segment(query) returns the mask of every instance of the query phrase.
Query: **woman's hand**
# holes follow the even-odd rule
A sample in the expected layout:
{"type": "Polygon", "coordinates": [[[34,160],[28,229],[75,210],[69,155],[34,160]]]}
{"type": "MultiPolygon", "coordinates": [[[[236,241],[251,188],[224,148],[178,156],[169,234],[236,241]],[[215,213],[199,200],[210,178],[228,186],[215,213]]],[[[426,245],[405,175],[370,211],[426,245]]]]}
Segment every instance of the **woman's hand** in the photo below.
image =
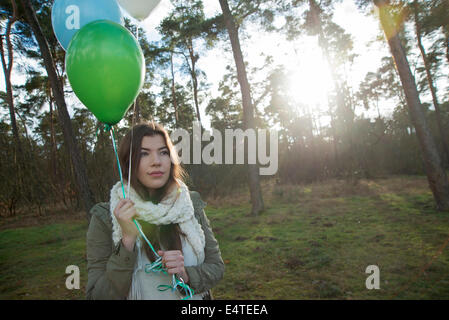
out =
{"type": "Polygon", "coordinates": [[[126,249],[132,251],[134,247],[135,242],[138,235],[138,231],[133,221],[133,218],[138,215],[134,207],[134,203],[128,199],[122,199],[118,204],[114,210],[114,214],[121,228],[122,232],[122,242],[126,249]]]}
{"type": "Polygon", "coordinates": [[[184,267],[184,258],[181,251],[177,250],[165,251],[159,250],[158,253],[162,258],[162,264],[166,267],[168,274],[176,274],[181,277],[184,283],[188,283],[189,279],[188,275],[184,267]]]}

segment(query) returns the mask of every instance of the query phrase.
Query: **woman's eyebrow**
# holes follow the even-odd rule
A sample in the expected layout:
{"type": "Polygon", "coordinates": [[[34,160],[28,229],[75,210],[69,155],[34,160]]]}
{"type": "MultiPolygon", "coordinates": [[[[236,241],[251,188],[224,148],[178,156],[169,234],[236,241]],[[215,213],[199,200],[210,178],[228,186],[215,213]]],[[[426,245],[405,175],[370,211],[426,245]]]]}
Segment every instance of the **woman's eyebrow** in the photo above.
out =
{"type": "MultiPolygon", "coordinates": [[[[158,148],[158,150],[167,149],[169,148],[167,146],[163,146],[163,147],[158,148]]],[[[141,147],[141,150],[151,151],[151,149],[147,148],[141,147]]]]}

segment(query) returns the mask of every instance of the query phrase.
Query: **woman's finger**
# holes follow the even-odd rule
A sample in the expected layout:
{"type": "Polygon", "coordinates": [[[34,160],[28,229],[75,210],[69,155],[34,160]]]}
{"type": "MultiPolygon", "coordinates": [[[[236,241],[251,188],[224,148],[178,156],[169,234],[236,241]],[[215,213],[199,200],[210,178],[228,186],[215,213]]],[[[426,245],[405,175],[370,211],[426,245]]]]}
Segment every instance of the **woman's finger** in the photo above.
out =
{"type": "Polygon", "coordinates": [[[114,210],[114,214],[117,216],[120,212],[122,209],[122,208],[126,203],[125,204],[124,200],[120,200],[115,209],[114,210]]]}
{"type": "Polygon", "coordinates": [[[127,199],[121,199],[119,202],[118,206],[123,206],[123,205],[132,203],[132,202],[131,200],[126,198],[127,199]]]}
{"type": "Polygon", "coordinates": [[[177,274],[181,272],[180,268],[170,268],[166,270],[168,271],[167,272],[170,274],[177,274]]]}
{"type": "Polygon", "coordinates": [[[170,251],[165,251],[165,252],[164,256],[168,258],[180,256],[182,255],[182,252],[178,250],[168,250],[170,251]]]}
{"type": "Polygon", "coordinates": [[[129,208],[128,210],[124,212],[122,216],[123,218],[124,219],[129,220],[133,218],[138,215],[134,208],[129,208]]]}
{"type": "Polygon", "coordinates": [[[171,268],[176,268],[184,266],[184,264],[180,261],[170,261],[165,263],[165,266],[170,269],[171,268]]]}
{"type": "Polygon", "coordinates": [[[116,207],[116,209],[119,209],[126,203],[122,200],[120,200],[116,207]]]}
{"type": "Polygon", "coordinates": [[[163,259],[163,262],[168,265],[169,264],[173,264],[178,265],[183,264],[184,260],[183,257],[171,257],[173,258],[163,259]]]}
{"type": "Polygon", "coordinates": [[[129,200],[124,200],[126,201],[122,207],[122,210],[126,210],[133,207],[134,205],[134,203],[133,202],[129,200]]]}

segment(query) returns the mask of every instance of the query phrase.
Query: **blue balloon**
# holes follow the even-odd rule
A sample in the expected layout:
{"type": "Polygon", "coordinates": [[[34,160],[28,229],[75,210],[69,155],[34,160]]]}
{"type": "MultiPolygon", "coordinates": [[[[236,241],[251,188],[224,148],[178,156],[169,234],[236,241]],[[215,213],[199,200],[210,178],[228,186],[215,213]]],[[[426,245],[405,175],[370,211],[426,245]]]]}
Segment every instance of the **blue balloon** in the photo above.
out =
{"type": "Polygon", "coordinates": [[[97,20],[109,20],[122,25],[124,24],[122,14],[116,0],[55,0],[53,4],[51,16],[53,29],[57,39],[65,51],[67,49],[72,38],[79,29],[90,22],[97,20]]]}

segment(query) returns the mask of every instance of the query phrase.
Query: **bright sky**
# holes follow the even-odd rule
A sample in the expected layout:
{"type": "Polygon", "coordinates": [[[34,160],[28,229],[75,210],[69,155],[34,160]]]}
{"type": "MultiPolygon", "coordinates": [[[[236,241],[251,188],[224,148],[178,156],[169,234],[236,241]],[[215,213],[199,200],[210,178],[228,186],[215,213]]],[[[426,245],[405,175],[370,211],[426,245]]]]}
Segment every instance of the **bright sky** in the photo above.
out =
{"type": "MultiPolygon", "coordinates": [[[[256,26],[248,26],[248,33],[253,36],[248,40],[241,43],[246,62],[249,62],[250,67],[259,67],[263,65],[267,55],[272,55],[275,65],[284,65],[286,69],[294,71],[290,88],[293,95],[297,101],[324,108],[327,101],[326,93],[332,86],[328,69],[321,55],[321,51],[318,46],[316,38],[310,37],[304,37],[295,41],[288,42],[278,35],[263,34],[256,26]]],[[[358,89],[358,84],[365,76],[367,72],[376,70],[382,57],[389,54],[386,45],[378,43],[370,44],[375,38],[379,31],[378,24],[373,17],[367,17],[359,13],[352,0],[346,0],[336,6],[334,21],[342,27],[353,36],[354,44],[354,51],[358,56],[348,74],[354,86],[354,90],[358,89]]],[[[218,83],[224,75],[226,65],[233,62],[232,54],[224,53],[223,49],[217,47],[201,56],[197,66],[206,73],[208,81],[212,84],[212,97],[216,97],[218,93],[218,83]]],[[[159,5],[141,25],[148,35],[149,40],[158,40],[159,36],[155,28],[168,13],[172,7],[169,0],[162,0],[159,5]]],[[[218,0],[213,1],[204,1],[205,11],[206,16],[211,16],[221,11],[218,0]]],[[[25,76],[14,72],[12,80],[14,84],[22,84],[25,80],[25,76]]],[[[201,105],[201,115],[206,128],[210,128],[210,123],[205,114],[205,105],[201,105]]],[[[5,90],[3,70],[0,81],[0,90],[5,90]]]]}
{"type": "MultiPolygon", "coordinates": [[[[249,26],[248,34],[253,35],[251,39],[241,43],[243,52],[245,56],[245,62],[249,62],[250,67],[260,67],[264,65],[266,56],[272,55],[275,65],[284,65],[287,70],[294,71],[290,89],[296,101],[315,106],[320,105],[325,109],[327,102],[326,93],[332,88],[331,77],[327,67],[323,59],[315,37],[303,37],[295,41],[288,42],[277,34],[263,34],[257,26],[249,26]]],[[[365,78],[367,71],[376,71],[382,57],[389,54],[385,43],[375,43],[374,40],[379,32],[378,22],[372,17],[368,17],[359,12],[352,0],[345,0],[337,5],[334,15],[334,21],[353,36],[354,46],[354,52],[359,54],[348,73],[350,81],[357,90],[359,82],[365,78]]],[[[226,65],[233,62],[232,54],[225,55],[222,49],[218,47],[201,56],[198,62],[198,67],[206,73],[208,81],[212,84],[212,97],[218,96],[218,84],[225,72],[226,65]]],[[[171,9],[171,3],[167,0],[163,0],[152,14],[144,21],[143,26],[147,33],[149,40],[158,40],[159,36],[155,28],[171,9]]],[[[218,1],[204,1],[206,18],[221,12],[220,6],[218,1]]],[[[210,123],[204,111],[206,106],[204,104],[201,109],[201,118],[206,120],[205,127],[210,127],[210,123]]],[[[392,110],[386,110],[389,114],[392,110]]]]}

